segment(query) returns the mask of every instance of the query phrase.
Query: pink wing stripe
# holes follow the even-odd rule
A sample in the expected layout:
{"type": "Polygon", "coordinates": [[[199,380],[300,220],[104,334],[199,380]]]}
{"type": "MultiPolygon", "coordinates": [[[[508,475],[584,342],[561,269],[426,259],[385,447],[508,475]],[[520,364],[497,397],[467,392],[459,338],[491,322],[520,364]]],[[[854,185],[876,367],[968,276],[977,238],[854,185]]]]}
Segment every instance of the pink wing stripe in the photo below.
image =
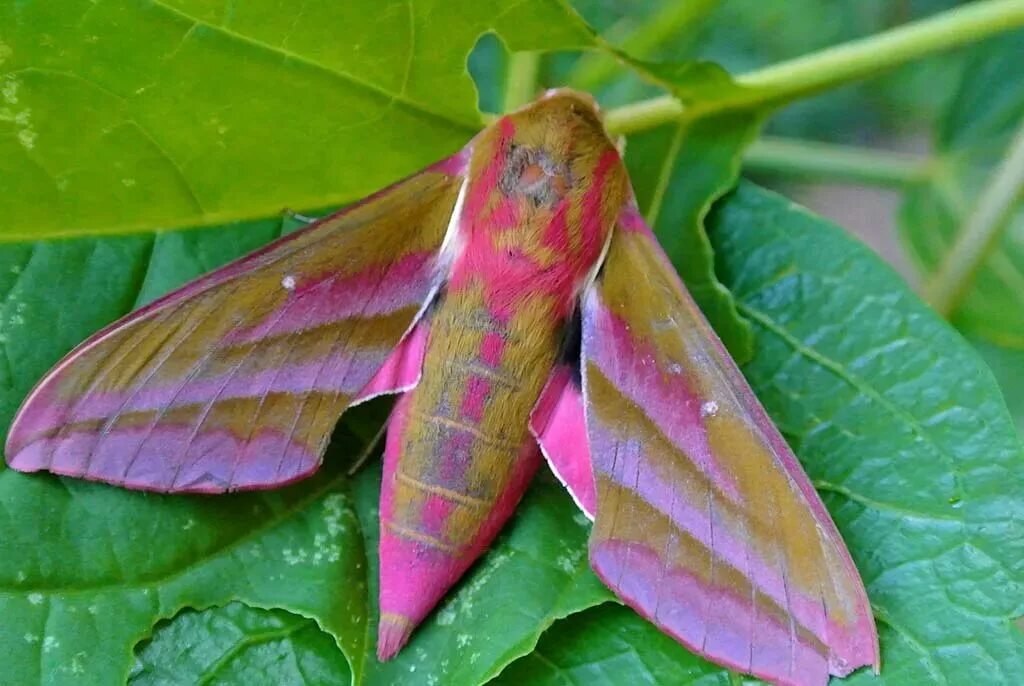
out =
{"type": "Polygon", "coordinates": [[[353,404],[365,401],[384,394],[407,391],[414,387],[420,378],[429,330],[429,322],[420,321],[392,353],[384,364],[356,397],[353,404]]]}
{"type": "MultiPolygon", "coordinates": [[[[610,478],[614,483],[632,490],[651,506],[663,513],[682,531],[710,547],[712,540],[715,555],[734,569],[740,571],[756,585],[759,594],[768,597],[784,608],[788,603],[798,621],[809,628],[818,627],[814,632],[823,642],[827,639],[828,631],[820,622],[821,603],[817,595],[798,595],[775,566],[751,550],[750,545],[734,533],[724,515],[711,509],[705,501],[691,502],[680,496],[678,486],[659,477],[659,466],[647,457],[638,446],[623,445],[599,420],[593,419],[590,432],[595,454],[615,455],[614,462],[596,457],[593,469],[610,478]]],[[[833,629],[837,634],[844,630],[837,625],[833,629]]]]}
{"type": "Polygon", "coordinates": [[[314,472],[321,460],[318,453],[278,432],[260,431],[244,440],[223,431],[212,431],[195,434],[192,425],[161,425],[151,430],[147,427],[117,430],[108,434],[102,451],[94,452],[95,433],[71,432],[57,439],[47,438],[34,441],[12,459],[11,466],[22,471],[32,471],[44,467],[52,473],[114,483],[138,490],[165,490],[171,486],[168,477],[174,475],[174,490],[183,492],[212,493],[259,488],[267,484],[283,485],[300,479],[314,472]],[[177,474],[168,470],[167,455],[179,451],[183,445],[189,445],[189,461],[177,474]],[[224,457],[244,452],[249,457],[236,463],[224,457]],[[141,450],[143,445],[158,446],[164,450],[141,450]]]}
{"type": "MultiPolygon", "coordinates": [[[[731,363],[724,370],[732,388],[739,396],[739,401],[750,412],[762,435],[766,437],[774,453],[781,462],[789,474],[804,475],[803,468],[770,419],[739,370],[731,363]]],[[[621,214],[619,228],[644,235],[650,243],[652,251],[659,257],[680,288],[685,289],[673,265],[658,243],[652,231],[646,224],[635,206],[630,206],[621,214]]],[[[825,527],[830,538],[841,541],[842,539],[831,518],[809,480],[805,477],[795,479],[796,484],[803,493],[819,524],[825,527]]],[[[731,362],[732,358],[702,315],[698,319],[708,334],[706,339],[722,358],[731,362]]],[[[857,576],[857,572],[851,561],[848,565],[851,572],[857,576]]]]}
{"type": "Polygon", "coordinates": [[[531,416],[530,428],[551,468],[586,516],[593,521],[596,510],[596,494],[586,428],[582,397],[580,391],[573,382],[571,370],[560,364],[554,370],[531,416]]]}
{"type": "Polygon", "coordinates": [[[829,677],[827,659],[792,633],[792,628],[772,618],[751,616],[749,598],[741,598],[710,585],[683,569],[676,568],[665,574],[658,552],[640,544],[609,540],[592,549],[591,558],[596,574],[607,584],[612,585],[625,602],[694,652],[714,655],[715,659],[736,670],[769,676],[773,682],[785,686],[804,686],[809,683],[826,683],[829,677]],[[710,601],[716,606],[714,617],[728,616],[738,621],[732,623],[710,620],[706,605],[710,601]],[[666,597],[674,599],[671,604],[663,602],[666,597]]]}
{"type": "Polygon", "coordinates": [[[683,364],[676,364],[668,376],[662,374],[658,366],[649,362],[656,358],[652,350],[647,350],[631,337],[629,324],[621,320],[599,303],[596,293],[590,292],[585,305],[591,323],[588,327],[599,342],[588,349],[589,358],[598,364],[611,379],[629,380],[618,387],[632,403],[642,408],[680,451],[685,453],[706,476],[710,477],[716,488],[734,503],[741,504],[743,499],[732,476],[717,461],[709,444],[702,415],[705,411],[702,399],[690,388],[685,377],[683,364]]]}
{"type": "Polygon", "coordinates": [[[422,297],[423,277],[434,267],[436,254],[432,251],[408,254],[392,264],[374,265],[357,274],[341,279],[327,273],[306,277],[294,275],[289,285],[294,301],[285,316],[271,319],[233,333],[224,339],[224,345],[240,345],[248,343],[258,343],[270,338],[285,336],[301,330],[330,325],[347,318],[364,318],[390,314],[422,297]],[[332,304],[328,309],[320,306],[325,302],[332,304]]]}
{"type": "MultiPolygon", "coordinates": [[[[31,404],[26,405],[12,434],[12,447],[17,445],[23,434],[35,435],[70,422],[90,421],[133,412],[143,412],[203,403],[215,396],[221,401],[276,393],[341,392],[351,396],[360,391],[366,382],[364,369],[375,370],[383,363],[390,351],[367,348],[347,349],[340,347],[328,359],[294,360],[272,367],[247,366],[217,374],[206,372],[190,378],[184,385],[172,382],[160,385],[153,383],[128,391],[94,391],[82,397],[63,400],[56,391],[55,376],[38,388],[31,404]]],[[[318,282],[315,287],[296,292],[280,315],[245,332],[236,332],[219,343],[215,349],[229,351],[232,345],[262,344],[265,353],[276,344],[284,356],[295,343],[286,336],[326,324],[339,322],[350,316],[387,314],[425,297],[425,283],[429,284],[432,256],[416,255],[417,272],[409,271],[409,258],[401,269],[401,280],[395,280],[388,271],[379,292],[360,287],[353,290],[360,302],[352,303],[333,287],[329,277],[318,282]],[[278,336],[279,342],[264,339],[278,336]],[[339,301],[348,307],[338,308],[339,301]]]]}

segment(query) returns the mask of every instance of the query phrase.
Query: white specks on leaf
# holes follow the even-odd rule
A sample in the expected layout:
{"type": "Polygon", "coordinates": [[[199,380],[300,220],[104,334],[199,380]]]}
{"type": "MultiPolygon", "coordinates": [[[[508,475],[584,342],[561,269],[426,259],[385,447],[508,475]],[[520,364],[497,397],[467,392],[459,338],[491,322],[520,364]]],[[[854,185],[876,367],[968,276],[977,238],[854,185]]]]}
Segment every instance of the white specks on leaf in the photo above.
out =
{"type": "Polygon", "coordinates": [[[19,570],[16,574],[16,580],[20,583],[26,581],[27,577],[27,573],[23,570],[19,570]]]}
{"type": "Polygon", "coordinates": [[[324,498],[322,502],[323,520],[327,531],[315,534],[313,544],[315,548],[311,560],[314,565],[325,563],[333,563],[340,560],[342,548],[339,540],[348,528],[348,524],[342,518],[352,515],[346,508],[346,501],[344,496],[340,494],[333,494],[324,498]]]}
{"type": "Polygon", "coordinates": [[[556,566],[567,575],[571,575],[576,573],[584,552],[582,549],[575,549],[558,556],[556,560],[556,566]]]}
{"type": "Polygon", "coordinates": [[[456,644],[458,648],[462,649],[466,647],[469,643],[471,639],[471,635],[469,634],[461,633],[456,636],[456,644]]]}
{"type": "Polygon", "coordinates": [[[40,641],[40,637],[38,635],[31,633],[24,633],[23,638],[26,642],[30,644],[37,643],[40,641]]]}
{"type": "Polygon", "coordinates": [[[456,611],[453,603],[449,602],[437,615],[436,621],[438,625],[445,626],[453,625],[456,615],[456,611]]]}
{"type": "Polygon", "coordinates": [[[122,178],[121,183],[126,187],[134,187],[137,183],[134,178],[122,178]]]}
{"type": "Polygon", "coordinates": [[[21,144],[26,150],[30,150],[34,148],[35,142],[37,135],[32,129],[26,128],[18,131],[18,139],[21,144]]]}
{"type": "Polygon", "coordinates": [[[27,598],[30,604],[35,605],[41,605],[45,597],[40,593],[35,592],[27,594],[27,598]]]}
{"type": "Polygon", "coordinates": [[[713,401],[708,401],[702,404],[700,410],[700,417],[705,418],[710,416],[714,416],[718,413],[719,407],[717,402],[712,400],[713,401]]]}
{"type": "MultiPolygon", "coordinates": [[[[31,125],[31,108],[26,108],[16,111],[9,107],[2,107],[0,111],[0,121],[13,122],[17,129],[16,137],[21,145],[27,150],[33,149],[37,138],[37,134],[31,125]]],[[[0,98],[8,105],[12,106],[18,104],[20,99],[19,92],[21,84],[14,75],[7,75],[0,83],[0,98]]]]}
{"type": "Polygon", "coordinates": [[[577,525],[581,527],[585,527],[590,526],[591,522],[583,512],[577,511],[573,516],[573,520],[577,525]]]}
{"type": "Polygon", "coordinates": [[[189,518],[186,522],[182,527],[182,531],[188,531],[193,528],[196,524],[196,522],[193,518],[189,518]]]}
{"type": "Polygon", "coordinates": [[[301,549],[294,550],[290,548],[286,548],[282,550],[282,555],[285,562],[289,565],[294,566],[306,562],[309,556],[308,551],[301,549]]]}
{"type": "Polygon", "coordinates": [[[42,646],[44,652],[48,652],[57,648],[61,645],[59,641],[55,636],[49,635],[44,637],[43,641],[42,646]]]}
{"type": "Polygon", "coordinates": [[[0,41],[0,65],[3,65],[6,60],[13,54],[13,50],[11,49],[9,45],[2,41],[0,41]]]}
{"type": "Polygon", "coordinates": [[[7,75],[4,80],[2,86],[0,86],[0,95],[7,104],[13,105],[19,103],[18,92],[21,83],[13,75],[7,75]]]}
{"type": "Polygon", "coordinates": [[[76,675],[81,675],[85,674],[85,668],[83,662],[86,655],[85,651],[80,651],[73,656],[69,667],[71,674],[76,675]]]}

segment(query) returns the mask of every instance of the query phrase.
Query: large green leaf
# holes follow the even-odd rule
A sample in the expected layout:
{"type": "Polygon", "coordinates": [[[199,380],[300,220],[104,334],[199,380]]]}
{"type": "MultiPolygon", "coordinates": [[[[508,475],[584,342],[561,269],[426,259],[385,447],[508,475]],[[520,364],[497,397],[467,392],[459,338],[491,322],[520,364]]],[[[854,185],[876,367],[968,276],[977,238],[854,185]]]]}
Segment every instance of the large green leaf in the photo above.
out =
{"type": "MultiPolygon", "coordinates": [[[[990,181],[994,166],[1002,158],[1016,129],[1024,125],[1024,79],[1020,78],[1020,58],[1024,51],[1024,31],[1017,31],[978,48],[936,136],[936,156],[927,178],[908,191],[900,216],[900,230],[905,243],[927,280],[942,264],[975,207],[980,191],[990,181]]],[[[953,323],[964,332],[1013,350],[1024,351],[1024,202],[1019,202],[981,265],[952,316],[953,323]]]]}
{"type": "MultiPolygon", "coordinates": [[[[753,323],[758,351],[743,371],[800,458],[830,510],[865,581],[879,625],[882,650],[882,676],[878,680],[862,669],[850,683],[925,684],[1018,684],[1024,669],[1024,635],[1012,622],[1024,612],[1024,454],[991,374],[968,344],[912,294],[899,277],[857,241],[780,197],[745,184],[712,214],[712,236],[723,280],[736,294],[741,312],[753,323]]],[[[599,609],[557,624],[540,640],[539,653],[512,664],[507,683],[565,684],[570,683],[726,683],[726,673],[703,664],[622,610],[599,609]]]]}
{"type": "Polygon", "coordinates": [[[204,686],[209,684],[247,686],[279,686],[283,684],[348,684],[352,679],[345,660],[340,660],[334,640],[319,629],[313,621],[279,610],[264,610],[248,607],[240,603],[232,604],[200,612],[187,610],[157,628],[153,636],[138,653],[138,661],[128,682],[133,686],[169,685],[204,686]]]}
{"type": "Polygon", "coordinates": [[[532,2],[413,0],[392,3],[313,0],[298,5],[268,0],[228,3],[199,0],[72,0],[56,3],[40,1],[0,3],[0,216],[4,217],[0,240],[103,233],[185,226],[272,215],[284,207],[319,207],[351,201],[458,149],[479,128],[475,91],[464,61],[480,34],[494,30],[514,49],[587,47],[593,38],[585,24],[559,0],[532,2]]]}
{"type": "Polygon", "coordinates": [[[697,657],[667,636],[657,631],[646,621],[629,608],[609,603],[579,613],[559,622],[543,636],[533,652],[512,664],[493,682],[494,686],[518,686],[522,684],[562,686],[617,686],[621,684],[668,684],[679,686],[691,684],[737,686],[735,682],[730,683],[729,673],[697,657]]]}
{"type": "Polygon", "coordinates": [[[1008,407],[1017,424],[1019,431],[1024,432],[1024,349],[1018,348],[1008,348],[996,345],[980,338],[972,337],[970,339],[989,366],[998,380],[1008,407]]]}

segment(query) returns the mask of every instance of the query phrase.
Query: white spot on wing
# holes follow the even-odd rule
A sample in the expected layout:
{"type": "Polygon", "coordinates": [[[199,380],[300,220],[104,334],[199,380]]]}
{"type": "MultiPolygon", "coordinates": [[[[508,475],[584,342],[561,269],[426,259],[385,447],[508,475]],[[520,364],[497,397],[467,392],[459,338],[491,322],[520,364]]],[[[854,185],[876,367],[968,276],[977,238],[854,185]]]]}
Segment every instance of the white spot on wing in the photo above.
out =
{"type": "Polygon", "coordinates": [[[701,417],[704,418],[716,415],[719,409],[718,403],[712,400],[706,402],[701,405],[700,412],[701,417]]]}
{"type": "Polygon", "coordinates": [[[287,275],[282,278],[281,284],[283,288],[290,291],[295,289],[296,283],[295,278],[291,275],[287,275]]]}

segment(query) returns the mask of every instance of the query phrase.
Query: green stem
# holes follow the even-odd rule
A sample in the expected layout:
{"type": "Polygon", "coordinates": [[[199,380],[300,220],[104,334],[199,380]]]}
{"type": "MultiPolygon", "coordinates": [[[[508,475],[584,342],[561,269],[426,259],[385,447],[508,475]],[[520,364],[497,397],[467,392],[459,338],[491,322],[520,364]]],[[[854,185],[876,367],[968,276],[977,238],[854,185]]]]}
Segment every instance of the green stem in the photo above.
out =
{"type": "Polygon", "coordinates": [[[764,137],[752,144],[745,153],[744,167],[749,170],[795,176],[817,181],[830,180],[877,186],[901,188],[923,178],[927,174],[928,160],[888,151],[809,141],[764,137]]]}
{"type": "Polygon", "coordinates": [[[505,113],[514,110],[530,102],[536,97],[537,83],[540,61],[540,53],[534,52],[516,52],[511,55],[508,68],[503,107],[505,113]]]}
{"type": "MultiPolygon", "coordinates": [[[[751,97],[743,102],[744,108],[782,102],[871,75],[914,59],[976,41],[987,36],[1024,26],[1024,0],[978,0],[922,20],[738,76],[736,82],[751,89],[751,97]]],[[[609,110],[605,117],[605,126],[612,134],[623,134],[654,127],[677,118],[683,113],[683,106],[672,96],[664,96],[609,110]]]]}
{"type": "Polygon", "coordinates": [[[976,272],[1008,224],[1008,216],[1024,189],[1024,121],[1022,121],[1015,134],[1007,153],[990,178],[956,241],[932,279],[926,285],[924,290],[925,298],[942,316],[949,316],[955,309],[973,281],[976,272]]]}
{"type": "MultiPolygon", "coordinates": [[[[719,4],[722,0],[678,0],[665,4],[660,10],[645,18],[638,24],[627,31],[623,25],[625,19],[607,32],[605,39],[618,45],[622,51],[634,57],[645,58],[671,37],[679,34],[702,19],[719,4]],[[622,39],[616,39],[615,34],[620,34],[622,39]]],[[[576,89],[594,91],[615,76],[624,66],[607,51],[595,51],[583,54],[574,66],[566,82],[576,89]]]]}

